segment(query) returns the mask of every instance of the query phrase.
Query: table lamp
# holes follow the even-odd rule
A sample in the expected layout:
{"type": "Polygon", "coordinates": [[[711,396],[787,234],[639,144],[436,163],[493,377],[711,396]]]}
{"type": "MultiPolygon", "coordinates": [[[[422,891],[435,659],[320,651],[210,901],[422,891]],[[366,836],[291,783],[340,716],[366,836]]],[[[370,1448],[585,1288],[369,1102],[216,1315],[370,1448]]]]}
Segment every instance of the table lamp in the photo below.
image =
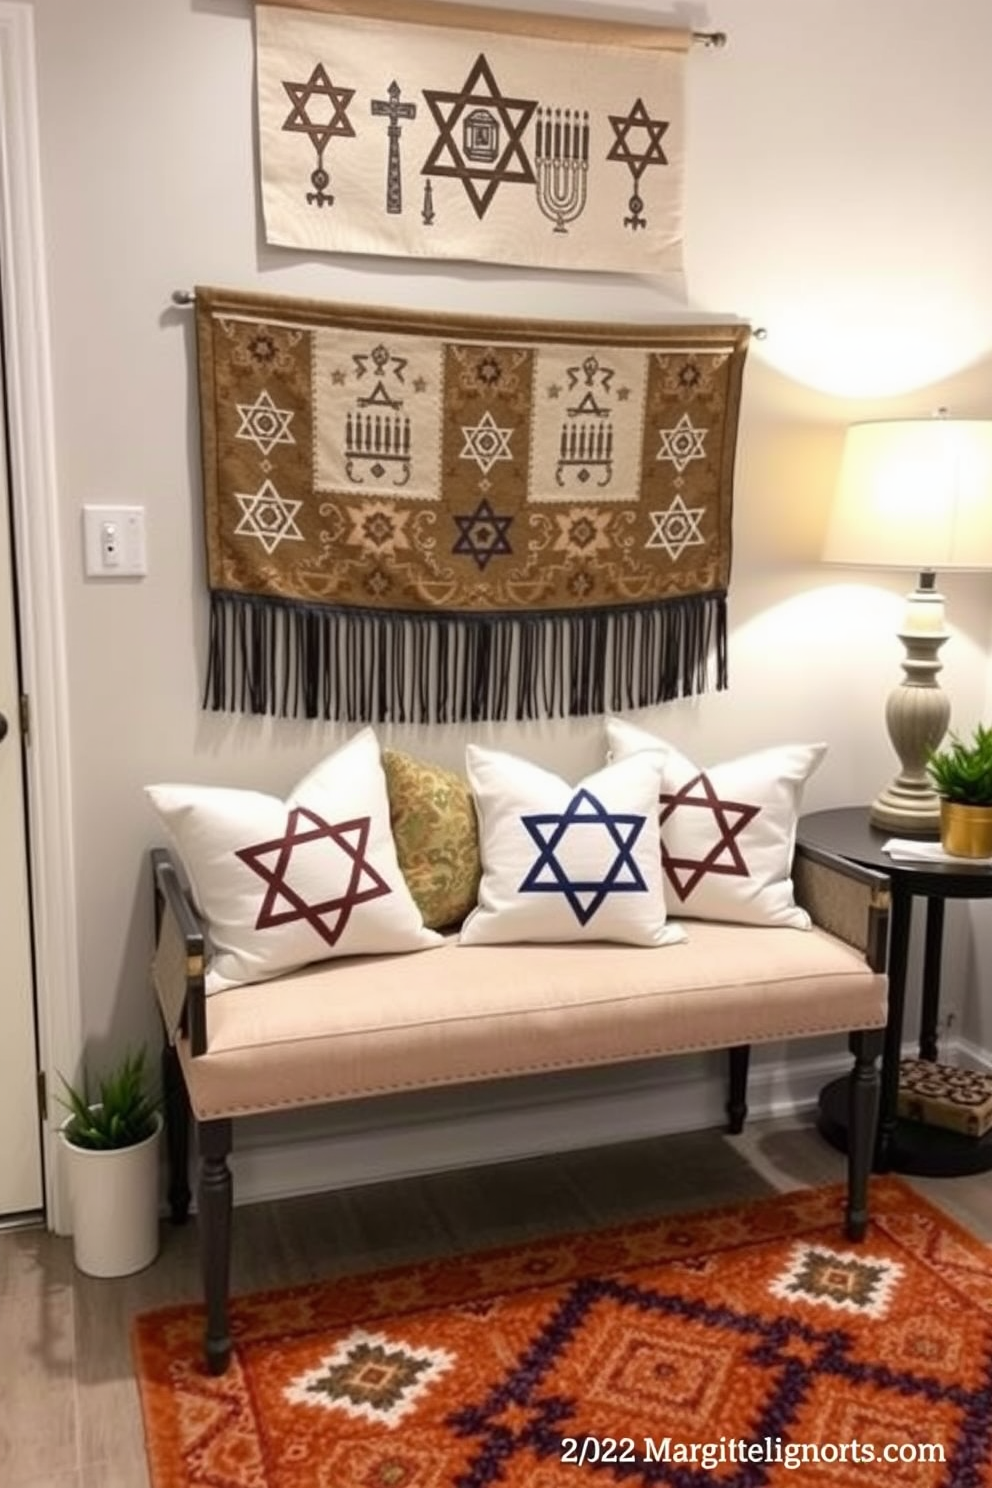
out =
{"type": "Polygon", "coordinates": [[[870,822],[897,835],[938,835],[940,806],[925,769],[928,753],[940,743],[948,724],[951,704],[936,679],[941,667],[938,653],[946,640],[944,599],[935,586],[937,569],[992,569],[992,420],[959,420],[937,415],[930,419],[868,422],[853,425],[847,430],[837,489],[823,553],[824,561],[853,565],[914,568],[919,572],[917,588],[909,594],[899,636],[905,648],[904,677],[888,697],[885,714],[890,740],[902,768],[870,806],[870,822]]]}

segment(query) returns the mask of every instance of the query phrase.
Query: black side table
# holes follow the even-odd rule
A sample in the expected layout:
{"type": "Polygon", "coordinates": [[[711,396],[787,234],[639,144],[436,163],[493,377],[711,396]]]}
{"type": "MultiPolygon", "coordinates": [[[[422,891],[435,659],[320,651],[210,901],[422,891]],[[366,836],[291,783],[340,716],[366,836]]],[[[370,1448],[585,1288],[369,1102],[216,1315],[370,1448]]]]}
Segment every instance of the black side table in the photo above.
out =
{"type": "MultiPolygon", "coordinates": [[[[898,833],[877,829],[869,824],[867,807],[848,807],[811,813],[799,819],[797,838],[803,844],[830,850],[857,863],[884,871],[890,879],[891,897],[888,968],[889,982],[889,1009],[882,1057],[880,1118],[874,1170],[933,1176],[952,1176],[992,1170],[992,1131],[978,1139],[896,1116],[913,898],[926,898],[925,941],[918,1057],[925,1060],[937,1059],[937,1031],[945,902],[949,899],[992,899],[992,867],[959,859],[951,863],[898,861],[883,851],[883,844],[898,833]]],[[[824,1086],[819,1101],[819,1130],[832,1145],[847,1150],[846,1078],[824,1086]]]]}

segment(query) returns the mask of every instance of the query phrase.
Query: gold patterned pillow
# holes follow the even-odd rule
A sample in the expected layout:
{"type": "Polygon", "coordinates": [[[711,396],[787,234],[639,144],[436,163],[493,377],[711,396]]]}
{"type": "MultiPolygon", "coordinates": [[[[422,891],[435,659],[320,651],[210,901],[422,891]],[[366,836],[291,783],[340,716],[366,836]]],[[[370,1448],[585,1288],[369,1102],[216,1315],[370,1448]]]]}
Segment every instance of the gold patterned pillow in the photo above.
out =
{"type": "Polygon", "coordinates": [[[428,928],[440,929],[459,924],[476,903],[481,871],[476,814],[467,780],[455,772],[387,748],[382,756],[390,805],[390,816],[400,870],[428,928]]]}

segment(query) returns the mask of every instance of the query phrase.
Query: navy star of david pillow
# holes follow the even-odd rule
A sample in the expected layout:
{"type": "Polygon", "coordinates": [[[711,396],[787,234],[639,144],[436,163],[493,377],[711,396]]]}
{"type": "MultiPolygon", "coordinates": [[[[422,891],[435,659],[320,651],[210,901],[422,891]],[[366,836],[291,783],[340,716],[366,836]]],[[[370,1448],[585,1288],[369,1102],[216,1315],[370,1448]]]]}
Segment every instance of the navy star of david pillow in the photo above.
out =
{"type": "Polygon", "coordinates": [[[665,890],[670,908],[687,917],[771,926],[810,928],[810,917],[795,901],[791,873],[797,822],[804,785],[827,751],[824,744],[790,744],[769,748],[704,769],[652,734],[621,719],[607,719],[608,753],[613,760],[631,759],[639,750],[663,751],[659,824],[665,890]]]}
{"type": "Polygon", "coordinates": [[[606,767],[574,785],[536,765],[509,754],[469,744],[465,762],[479,820],[483,870],[477,905],[461,926],[460,945],[531,942],[611,941],[657,947],[686,939],[680,927],[667,922],[659,853],[658,808],[661,756],[642,752],[631,760],[606,767]]]}
{"type": "Polygon", "coordinates": [[[195,901],[206,922],[212,949],[206,980],[206,992],[268,979],[330,957],[408,952],[440,945],[443,939],[425,926],[400,870],[390,824],[389,802],[377,737],[366,728],[309,772],[285,801],[254,791],[163,783],[145,788],[187,873],[195,901]]]}

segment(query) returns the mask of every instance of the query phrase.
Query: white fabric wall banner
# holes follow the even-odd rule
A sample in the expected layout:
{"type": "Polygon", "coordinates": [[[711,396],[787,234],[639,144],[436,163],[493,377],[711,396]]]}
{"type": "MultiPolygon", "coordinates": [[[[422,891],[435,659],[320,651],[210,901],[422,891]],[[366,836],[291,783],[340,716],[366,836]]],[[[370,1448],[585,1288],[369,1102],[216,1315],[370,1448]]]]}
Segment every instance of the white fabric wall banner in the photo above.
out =
{"type": "Polygon", "coordinates": [[[404,0],[297,0],[283,5],[257,0],[255,38],[262,204],[268,243],[314,251],[475,260],[560,269],[681,274],[686,31],[404,0]]]}

